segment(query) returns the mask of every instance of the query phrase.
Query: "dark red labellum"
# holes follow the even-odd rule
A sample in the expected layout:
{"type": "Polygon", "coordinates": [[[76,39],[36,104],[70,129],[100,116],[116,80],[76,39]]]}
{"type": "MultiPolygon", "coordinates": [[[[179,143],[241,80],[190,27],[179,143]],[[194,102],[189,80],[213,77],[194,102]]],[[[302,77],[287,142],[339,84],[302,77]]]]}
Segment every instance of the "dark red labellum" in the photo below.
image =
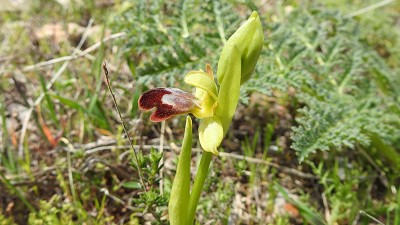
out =
{"type": "Polygon", "coordinates": [[[139,99],[138,102],[139,107],[143,110],[150,110],[156,107],[156,110],[151,114],[150,120],[154,122],[160,122],[172,117],[176,115],[188,113],[192,111],[195,107],[199,107],[198,102],[199,100],[193,95],[176,88],[156,88],[148,91],[142,94],[139,99]]]}

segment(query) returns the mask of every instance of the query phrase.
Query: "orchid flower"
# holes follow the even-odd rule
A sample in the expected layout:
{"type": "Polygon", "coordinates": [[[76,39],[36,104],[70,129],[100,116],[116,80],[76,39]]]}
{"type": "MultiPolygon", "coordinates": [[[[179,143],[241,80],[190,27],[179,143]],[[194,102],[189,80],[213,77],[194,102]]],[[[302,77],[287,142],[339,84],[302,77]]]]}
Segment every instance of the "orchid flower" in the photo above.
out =
{"type": "Polygon", "coordinates": [[[218,93],[217,86],[215,82],[211,66],[207,64],[206,67],[206,72],[201,70],[197,71],[191,71],[185,76],[184,81],[189,84],[196,87],[196,91],[194,95],[176,88],[154,88],[142,94],[138,101],[140,109],[149,110],[156,108],[150,117],[153,122],[161,122],[176,115],[190,113],[201,120],[199,130],[200,143],[204,150],[217,155],[217,148],[222,141],[223,135],[222,125],[218,118],[214,116],[215,109],[217,105],[218,93]]]}
{"type": "Polygon", "coordinates": [[[206,64],[206,71],[200,70],[189,72],[184,79],[186,83],[196,88],[194,95],[176,88],[159,87],[148,91],[142,94],[138,101],[139,107],[143,110],[155,109],[150,117],[153,122],[160,122],[177,115],[190,113],[200,120],[199,131],[200,144],[204,151],[193,186],[190,193],[190,165],[192,134],[192,120],[187,116],[184,140],[175,178],[171,191],[169,206],[170,221],[171,225],[181,225],[192,224],[198,202],[213,154],[218,156],[218,148],[227,132],[237,107],[240,91],[240,86],[245,82],[250,79],[262,49],[264,38],[260,19],[257,12],[253,12],[249,19],[229,38],[222,50],[218,63],[217,78],[218,84],[216,83],[211,66],[206,64]]]}
{"type": "Polygon", "coordinates": [[[185,77],[184,81],[197,88],[194,95],[176,88],[158,88],[152,89],[142,94],[138,101],[140,109],[149,110],[156,108],[150,118],[154,122],[160,122],[176,115],[190,113],[200,119],[199,134],[200,144],[205,151],[218,155],[217,149],[228,129],[237,106],[240,90],[240,86],[251,77],[262,48],[263,38],[261,23],[257,12],[253,12],[249,19],[235,32],[227,42],[222,51],[218,66],[217,78],[220,85],[219,90],[214,80],[212,69],[210,65],[206,65],[206,72],[201,70],[189,72],[185,77]]]}

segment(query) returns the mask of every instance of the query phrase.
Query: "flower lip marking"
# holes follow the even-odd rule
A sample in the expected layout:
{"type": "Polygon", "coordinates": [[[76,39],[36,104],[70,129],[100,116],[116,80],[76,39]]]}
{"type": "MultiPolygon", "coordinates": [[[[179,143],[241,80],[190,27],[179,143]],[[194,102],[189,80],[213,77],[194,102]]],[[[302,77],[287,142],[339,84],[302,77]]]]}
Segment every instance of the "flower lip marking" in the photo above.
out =
{"type": "Polygon", "coordinates": [[[154,122],[160,122],[170,118],[176,115],[181,114],[190,113],[195,107],[200,108],[200,100],[193,95],[176,88],[165,88],[161,87],[152,89],[142,94],[138,101],[139,107],[143,110],[150,110],[156,107],[156,110],[151,114],[150,120],[154,122]]]}

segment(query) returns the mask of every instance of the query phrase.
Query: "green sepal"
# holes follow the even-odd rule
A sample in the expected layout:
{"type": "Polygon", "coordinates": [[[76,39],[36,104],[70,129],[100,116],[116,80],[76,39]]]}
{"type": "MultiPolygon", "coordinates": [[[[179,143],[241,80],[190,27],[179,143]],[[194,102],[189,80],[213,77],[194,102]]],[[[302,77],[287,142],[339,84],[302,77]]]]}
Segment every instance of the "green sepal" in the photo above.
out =
{"type": "Polygon", "coordinates": [[[186,124],[183,142],[182,149],[180,154],[175,177],[173,183],[168,206],[170,225],[179,225],[186,224],[188,219],[187,217],[190,197],[190,167],[191,161],[192,139],[192,121],[189,115],[186,119],[186,124]]]}
{"type": "Polygon", "coordinates": [[[225,71],[230,76],[225,79],[221,80],[218,98],[218,104],[215,110],[215,114],[220,120],[223,127],[224,137],[227,132],[237,107],[238,101],[239,99],[240,89],[241,69],[240,56],[237,51],[235,46],[233,46],[232,55],[225,60],[229,66],[225,71]]]}
{"type": "Polygon", "coordinates": [[[230,37],[223,49],[218,63],[218,70],[217,74],[218,82],[221,84],[226,75],[230,77],[230,74],[226,72],[232,65],[231,63],[241,63],[241,80],[240,85],[249,80],[254,70],[262,49],[264,41],[264,37],[261,22],[258,13],[254,11],[247,21],[230,37]],[[240,61],[234,62],[228,60],[233,54],[240,54],[240,61]]]}
{"type": "Polygon", "coordinates": [[[200,123],[199,130],[199,137],[200,143],[202,147],[205,151],[210,152],[216,155],[218,155],[218,153],[217,149],[221,143],[224,135],[223,131],[223,127],[220,120],[216,116],[212,116],[212,117],[203,118],[200,123]]]}
{"type": "Polygon", "coordinates": [[[220,85],[218,100],[218,104],[215,111],[215,114],[221,121],[225,135],[228,129],[237,107],[240,91],[240,86],[251,77],[260,54],[263,45],[264,39],[260,18],[257,12],[253,12],[247,21],[231,36],[222,50],[218,63],[217,79],[220,85]]]}

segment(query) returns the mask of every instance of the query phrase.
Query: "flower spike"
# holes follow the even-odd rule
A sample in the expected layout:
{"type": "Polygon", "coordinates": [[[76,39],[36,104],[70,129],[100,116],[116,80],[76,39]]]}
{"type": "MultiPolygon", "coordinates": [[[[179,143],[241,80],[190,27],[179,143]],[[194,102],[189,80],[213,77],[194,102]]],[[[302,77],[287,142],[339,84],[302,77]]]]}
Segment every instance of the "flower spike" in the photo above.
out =
{"type": "Polygon", "coordinates": [[[193,95],[176,88],[156,88],[148,91],[142,94],[138,101],[139,108],[143,110],[150,110],[156,107],[156,110],[151,114],[150,120],[154,122],[160,122],[170,118],[176,115],[190,113],[196,108],[200,108],[200,100],[193,95]]]}

